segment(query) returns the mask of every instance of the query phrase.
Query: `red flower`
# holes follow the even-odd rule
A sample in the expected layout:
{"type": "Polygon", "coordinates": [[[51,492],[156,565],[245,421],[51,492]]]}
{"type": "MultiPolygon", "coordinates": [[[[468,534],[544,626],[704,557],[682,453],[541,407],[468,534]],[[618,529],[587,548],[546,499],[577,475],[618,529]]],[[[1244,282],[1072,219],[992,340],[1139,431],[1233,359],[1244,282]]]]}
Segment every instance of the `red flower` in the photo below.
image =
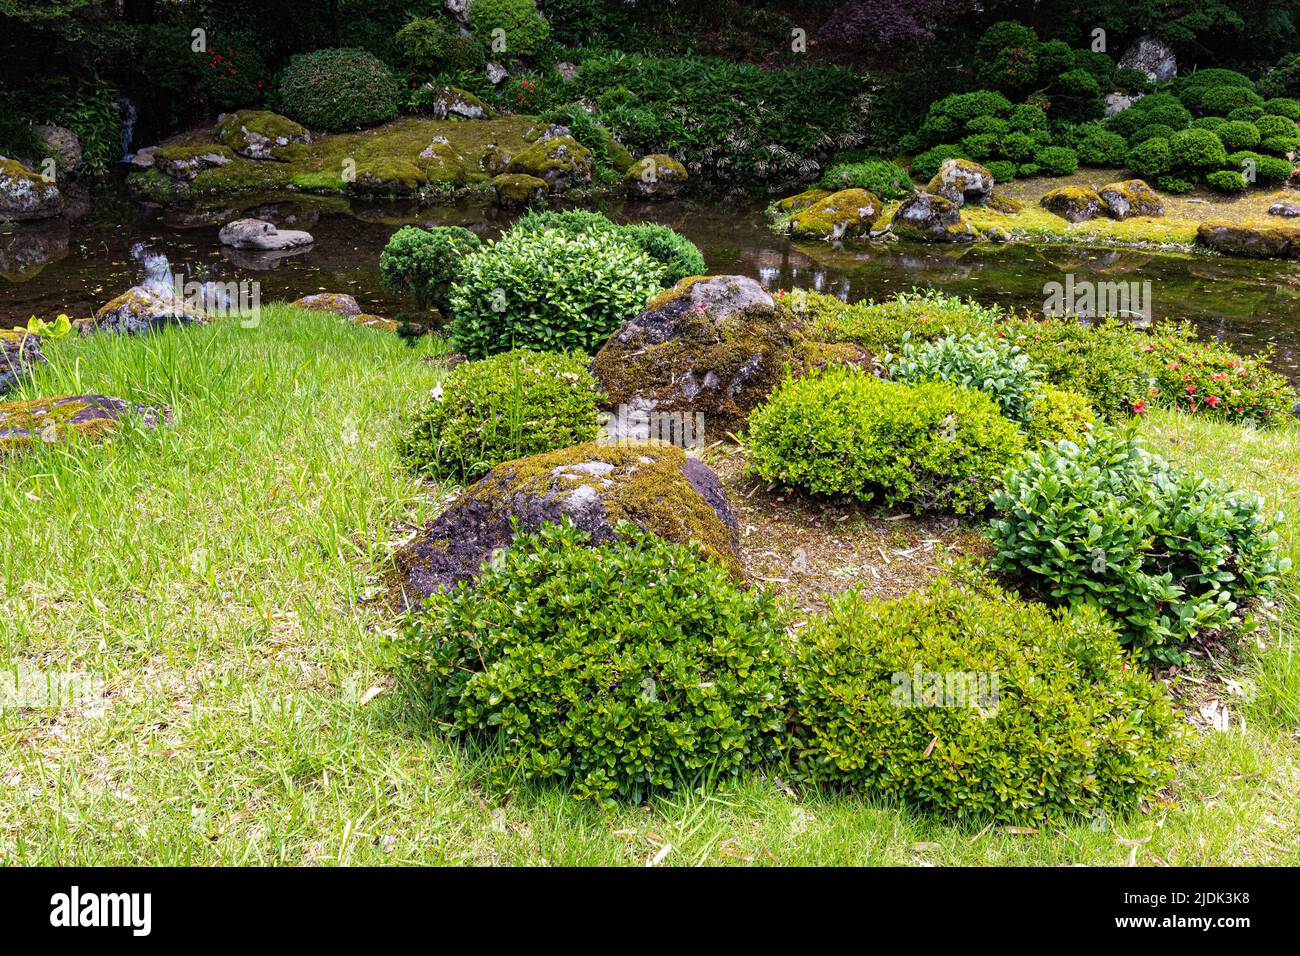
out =
{"type": "Polygon", "coordinates": [[[1220,403],[1220,399],[1215,395],[1211,395],[1206,398],[1205,401],[1211,408],[1216,408],[1220,403]]]}
{"type": "Polygon", "coordinates": [[[1189,395],[1197,391],[1197,387],[1195,384],[1187,386],[1186,390],[1189,395]]]}
{"type": "Polygon", "coordinates": [[[1146,414],[1147,410],[1147,403],[1144,401],[1137,401],[1133,403],[1132,409],[1135,414],[1146,414]]]}

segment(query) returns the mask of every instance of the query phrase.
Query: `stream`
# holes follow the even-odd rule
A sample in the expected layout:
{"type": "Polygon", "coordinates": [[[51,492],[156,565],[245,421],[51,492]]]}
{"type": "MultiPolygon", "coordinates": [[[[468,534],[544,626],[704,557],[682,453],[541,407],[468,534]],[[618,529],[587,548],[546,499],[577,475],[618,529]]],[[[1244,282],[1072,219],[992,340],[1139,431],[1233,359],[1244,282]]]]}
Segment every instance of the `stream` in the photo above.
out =
{"type": "MultiPolygon", "coordinates": [[[[515,218],[490,205],[420,208],[414,204],[368,203],[281,194],[209,211],[141,207],[106,188],[87,201],[83,216],[38,223],[0,225],[0,326],[24,325],[30,316],[85,316],[143,278],[145,260],[160,255],[189,281],[260,281],[263,303],[324,291],[351,293],[367,312],[391,317],[411,307],[384,292],[379,283],[378,256],[391,234],[403,224],[464,225],[489,239],[515,218]],[[216,239],[220,224],[244,216],[263,218],[285,228],[308,229],[317,239],[313,246],[279,258],[224,249],[216,239]]],[[[752,275],[771,288],[810,288],[851,300],[886,297],[917,287],[934,287],[987,302],[1042,311],[1045,283],[1073,280],[1151,282],[1150,307],[1154,319],[1189,319],[1202,334],[1230,342],[1246,353],[1273,343],[1275,368],[1300,382],[1300,263],[1158,254],[1142,251],[1013,243],[946,247],[893,242],[838,247],[828,243],[793,243],[768,231],[759,198],[705,202],[613,203],[599,207],[617,221],[655,221],[675,228],[700,246],[710,272],[752,275]]]]}

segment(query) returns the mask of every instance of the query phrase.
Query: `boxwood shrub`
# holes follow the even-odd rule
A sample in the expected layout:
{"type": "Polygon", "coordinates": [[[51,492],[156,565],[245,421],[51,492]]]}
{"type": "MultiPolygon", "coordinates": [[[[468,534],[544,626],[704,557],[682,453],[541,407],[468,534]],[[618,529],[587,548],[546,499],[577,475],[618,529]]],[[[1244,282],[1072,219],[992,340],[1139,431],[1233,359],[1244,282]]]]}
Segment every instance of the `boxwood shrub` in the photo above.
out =
{"type": "Polygon", "coordinates": [[[522,535],[476,581],[433,595],[405,630],[398,648],[417,676],[428,684],[434,715],[449,724],[453,732],[491,744],[501,776],[569,783],[578,798],[638,800],[702,776],[723,777],[755,765],[775,753],[785,730],[783,621],[774,598],[761,589],[746,591],[694,546],[672,545],[628,523],[619,524],[615,541],[598,545],[567,522],[522,535]]]}
{"type": "Polygon", "coordinates": [[[797,777],[812,784],[845,787],[972,822],[1040,823],[1087,815],[1123,815],[1155,796],[1171,781],[1182,740],[1180,725],[1164,692],[1140,669],[1127,666],[1112,625],[1096,612],[1061,613],[1022,603],[982,582],[964,586],[942,579],[926,589],[892,601],[872,600],[853,590],[833,600],[826,614],[800,633],[791,668],[791,706],[795,718],[791,758],[797,777]]]}
{"type": "Polygon", "coordinates": [[[1279,516],[1267,515],[1259,498],[1178,469],[1145,450],[1133,434],[1099,430],[1078,444],[1064,441],[1033,453],[993,497],[997,516],[989,528],[997,553],[992,564],[1047,601],[1072,607],[1094,607],[1107,613],[1116,623],[1122,640],[1139,659],[1158,665],[1182,662],[1185,643],[1202,632],[1227,628],[1250,599],[1271,593],[1291,562],[1277,552],[1279,516]]]}
{"type": "Polygon", "coordinates": [[[397,114],[400,102],[400,87],[383,62],[364,50],[344,49],[322,49],[293,57],[279,76],[276,101],[280,112],[309,127],[327,131],[339,131],[369,127],[390,120],[397,114]]]}
{"type": "Polygon", "coordinates": [[[787,380],[749,417],[750,467],[759,477],[816,493],[849,496],[865,502],[878,501],[888,506],[906,504],[916,511],[946,509],[960,513],[982,511],[1006,467],[1021,457],[1025,442],[1016,425],[1002,416],[993,400],[983,393],[942,382],[904,383],[884,381],[852,367],[833,366],[804,378],[787,380]]]}
{"type": "Polygon", "coordinates": [[[479,248],[481,243],[477,235],[460,226],[424,228],[407,226],[398,230],[389,240],[380,256],[380,277],[385,289],[395,294],[412,296],[420,307],[434,305],[444,312],[448,311],[447,294],[451,284],[459,274],[463,257],[479,248]]]}
{"type": "Polygon", "coordinates": [[[494,243],[488,243],[462,261],[460,275],[449,296],[453,319],[451,330],[454,345],[472,359],[522,346],[551,351],[578,350],[596,351],[619,326],[641,312],[649,297],[663,287],[665,267],[615,233],[596,231],[573,234],[554,229],[530,230],[513,229],[494,243]]]}
{"type": "Polygon", "coordinates": [[[413,471],[425,477],[468,483],[476,480],[502,462],[591,441],[598,436],[600,388],[588,368],[590,358],[584,353],[545,353],[517,350],[457,366],[436,389],[424,407],[416,412],[399,444],[399,453],[413,471]]]}

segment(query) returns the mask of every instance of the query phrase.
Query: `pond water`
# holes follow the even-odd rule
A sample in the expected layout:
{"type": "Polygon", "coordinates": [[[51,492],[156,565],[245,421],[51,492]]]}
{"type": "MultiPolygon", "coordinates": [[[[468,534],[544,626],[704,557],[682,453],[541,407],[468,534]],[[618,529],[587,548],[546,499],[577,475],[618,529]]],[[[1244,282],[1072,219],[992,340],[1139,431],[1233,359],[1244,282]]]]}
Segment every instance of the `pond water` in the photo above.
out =
{"type": "MultiPolygon", "coordinates": [[[[852,300],[884,297],[916,287],[934,287],[989,302],[1041,311],[1046,283],[1084,280],[1150,282],[1150,310],[1156,319],[1186,318],[1204,334],[1229,341],[1248,353],[1272,342],[1277,369],[1300,381],[1300,264],[1157,254],[1139,251],[1017,244],[944,247],[899,243],[836,247],[827,243],[793,243],[768,231],[759,199],[715,202],[615,203],[600,208],[617,221],[657,221],[680,231],[701,246],[710,272],[749,274],[773,288],[811,288],[852,300]]],[[[262,302],[285,300],[320,291],[350,292],[372,313],[393,316],[410,306],[384,293],[378,282],[378,255],[392,232],[402,224],[464,225],[487,237],[497,235],[513,219],[495,208],[469,205],[420,209],[412,204],[349,204],[343,200],[280,196],[207,212],[142,208],[109,190],[90,199],[84,217],[47,223],[0,226],[0,325],[24,324],[29,316],[86,315],[142,278],[144,253],[160,254],[188,281],[260,281],[262,302]],[[222,249],[216,235],[222,222],[250,215],[313,232],[317,242],[307,250],[276,259],[222,249]]]]}

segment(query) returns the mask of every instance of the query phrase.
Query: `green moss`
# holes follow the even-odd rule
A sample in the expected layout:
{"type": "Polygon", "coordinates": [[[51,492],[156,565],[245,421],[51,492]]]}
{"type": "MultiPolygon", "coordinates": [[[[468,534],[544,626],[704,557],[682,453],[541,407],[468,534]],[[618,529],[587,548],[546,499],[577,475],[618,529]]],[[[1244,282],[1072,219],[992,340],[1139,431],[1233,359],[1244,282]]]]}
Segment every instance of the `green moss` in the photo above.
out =
{"type": "Polygon", "coordinates": [[[686,182],[688,178],[687,170],[682,163],[665,154],[650,154],[637,160],[625,171],[624,182],[638,182],[647,181],[647,177],[668,182],[686,182]]]}
{"type": "MultiPolygon", "coordinates": [[[[304,145],[309,138],[308,130],[296,122],[273,112],[262,110],[242,110],[228,116],[213,130],[216,141],[236,152],[247,149],[250,138],[261,137],[269,141],[268,150],[283,141],[285,146],[278,146],[278,150],[288,150],[291,145],[304,145]]],[[[281,158],[277,150],[275,158],[281,158]]]]}
{"type": "Polygon", "coordinates": [[[79,414],[97,407],[87,399],[77,396],[57,396],[50,398],[0,403],[0,457],[49,443],[76,440],[96,440],[121,427],[111,418],[97,418],[76,424],[70,421],[79,414]]]}
{"type": "Polygon", "coordinates": [[[511,203],[526,204],[534,201],[547,192],[547,183],[541,179],[527,174],[504,174],[494,177],[492,183],[500,201],[511,203]]]}
{"type": "Polygon", "coordinates": [[[553,188],[574,182],[590,180],[594,165],[590,152],[570,136],[562,136],[531,144],[517,152],[507,168],[507,172],[527,174],[544,180],[553,188]]]}
{"type": "Polygon", "coordinates": [[[171,161],[183,161],[207,155],[217,155],[231,161],[235,160],[235,155],[231,149],[223,145],[214,143],[204,143],[195,145],[178,145],[159,148],[154,155],[156,160],[171,161]]]}
{"type": "Polygon", "coordinates": [[[813,188],[792,196],[779,200],[773,205],[774,209],[781,213],[792,213],[812,206],[831,195],[831,191],[817,188],[813,188]]]}
{"type": "Polygon", "coordinates": [[[883,203],[873,194],[863,189],[847,189],[830,195],[795,213],[790,220],[790,234],[795,238],[839,240],[866,237],[883,212],[883,203]]]}

